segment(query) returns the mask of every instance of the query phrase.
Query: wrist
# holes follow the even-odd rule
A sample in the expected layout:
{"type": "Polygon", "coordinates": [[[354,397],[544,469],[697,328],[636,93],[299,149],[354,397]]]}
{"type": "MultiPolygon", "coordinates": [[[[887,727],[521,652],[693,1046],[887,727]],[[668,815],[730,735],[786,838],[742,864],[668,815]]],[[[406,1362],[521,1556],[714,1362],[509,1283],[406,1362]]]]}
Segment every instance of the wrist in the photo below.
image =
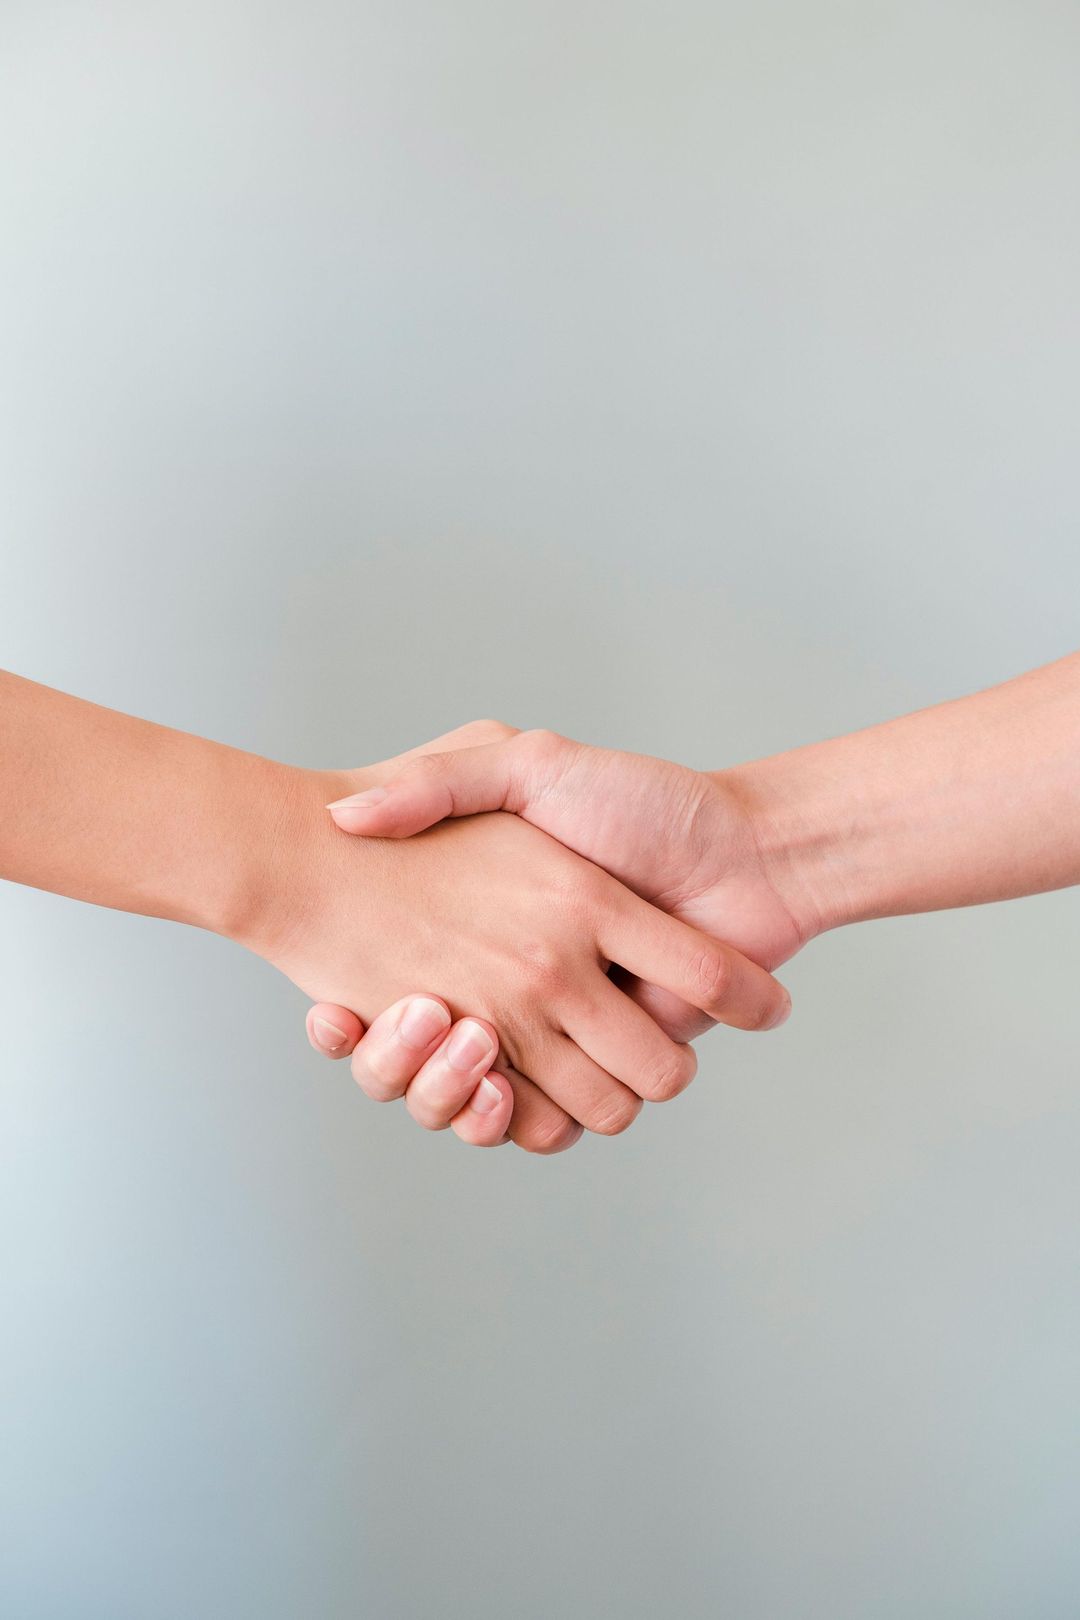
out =
{"type": "Polygon", "coordinates": [[[764,875],[804,940],[873,914],[860,853],[864,843],[857,804],[845,795],[842,779],[835,777],[812,749],[800,749],[712,773],[713,780],[738,801],[747,819],[764,875]]]}
{"type": "MultiPolygon", "coordinates": [[[[278,954],[292,933],[298,929],[328,883],[341,836],[325,808],[332,799],[361,790],[367,784],[365,771],[317,771],[258,759],[244,775],[242,802],[228,794],[228,816],[242,832],[221,914],[207,926],[266,958],[278,954]]],[[[365,857],[361,840],[355,840],[357,861],[365,857]]]]}

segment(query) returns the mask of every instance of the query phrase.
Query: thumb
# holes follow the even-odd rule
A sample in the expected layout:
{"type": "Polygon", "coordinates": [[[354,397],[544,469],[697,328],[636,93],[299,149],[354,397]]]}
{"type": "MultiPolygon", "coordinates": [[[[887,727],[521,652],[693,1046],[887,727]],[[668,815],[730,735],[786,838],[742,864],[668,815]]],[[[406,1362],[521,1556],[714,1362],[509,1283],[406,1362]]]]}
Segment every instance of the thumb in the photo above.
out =
{"type": "Polygon", "coordinates": [[[336,824],[345,832],[378,837],[407,837],[445,818],[499,810],[517,810],[523,802],[522,766],[524,762],[517,737],[507,741],[416,757],[396,775],[383,784],[333,802],[327,807],[336,824]]]}

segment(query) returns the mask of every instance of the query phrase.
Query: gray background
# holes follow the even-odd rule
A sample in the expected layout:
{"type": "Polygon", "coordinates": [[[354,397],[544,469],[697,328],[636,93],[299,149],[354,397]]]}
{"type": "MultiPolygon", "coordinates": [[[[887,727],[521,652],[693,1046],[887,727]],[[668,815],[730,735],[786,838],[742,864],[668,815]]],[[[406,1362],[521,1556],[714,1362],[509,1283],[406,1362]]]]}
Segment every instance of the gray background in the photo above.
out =
{"type": "MultiPolygon", "coordinates": [[[[711,766],[815,739],[1006,677],[1080,642],[1076,477],[1080,412],[1080,17],[1074,4],[594,3],[66,5],[4,0],[0,8],[0,637],[6,666],[106,703],[303,764],[359,764],[484,712],[711,766]]],[[[1080,1607],[1080,997],[1080,909],[1073,894],[828,936],[785,970],[797,1014],[777,1036],[711,1038],[693,1091],[617,1140],[589,1140],[561,1160],[469,1151],[370,1104],[305,1047],[302,997],[263,964],[214,938],[9,887],[2,895],[0,1155],[0,1609],[15,1620],[602,1617],[758,1620],[1058,1619],[1080,1607]]]]}

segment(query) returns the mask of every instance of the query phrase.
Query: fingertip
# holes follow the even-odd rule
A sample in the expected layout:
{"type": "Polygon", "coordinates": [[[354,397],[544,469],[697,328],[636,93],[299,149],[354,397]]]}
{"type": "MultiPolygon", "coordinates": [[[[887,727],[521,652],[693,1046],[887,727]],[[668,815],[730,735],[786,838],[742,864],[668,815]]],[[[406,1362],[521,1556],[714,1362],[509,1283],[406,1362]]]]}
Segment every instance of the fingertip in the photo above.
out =
{"type": "Polygon", "coordinates": [[[326,806],[332,818],[340,829],[352,835],[365,835],[378,834],[380,830],[379,825],[378,807],[369,808],[346,801],[339,804],[334,804],[326,806]]]}
{"type": "Polygon", "coordinates": [[[442,998],[426,994],[418,994],[405,998],[385,1015],[387,1029],[393,1029],[399,1043],[417,1055],[418,1068],[421,1054],[428,1055],[435,1044],[444,1038],[452,1024],[452,1014],[442,998]]]}
{"type": "Polygon", "coordinates": [[[492,1075],[483,1078],[477,1086],[467,1106],[480,1118],[488,1118],[508,1100],[509,1084],[504,1082],[505,1090],[499,1086],[499,1076],[492,1075]]]}
{"type": "Polygon", "coordinates": [[[451,1128],[460,1139],[473,1146],[492,1147],[504,1145],[509,1139],[508,1130],[513,1110],[513,1091],[509,1081],[498,1072],[491,1072],[479,1082],[466,1104],[451,1121],[451,1128]]]}
{"type": "Polygon", "coordinates": [[[311,1046],[322,1055],[336,1060],[350,1056],[364,1033],[364,1026],[354,1013],[335,1004],[317,1003],[309,1009],[305,1022],[306,1032],[311,1046]]]}
{"type": "Polygon", "coordinates": [[[440,817],[421,814],[395,798],[369,808],[345,803],[326,807],[338,827],[350,835],[386,838],[407,838],[431,825],[440,817]]]}

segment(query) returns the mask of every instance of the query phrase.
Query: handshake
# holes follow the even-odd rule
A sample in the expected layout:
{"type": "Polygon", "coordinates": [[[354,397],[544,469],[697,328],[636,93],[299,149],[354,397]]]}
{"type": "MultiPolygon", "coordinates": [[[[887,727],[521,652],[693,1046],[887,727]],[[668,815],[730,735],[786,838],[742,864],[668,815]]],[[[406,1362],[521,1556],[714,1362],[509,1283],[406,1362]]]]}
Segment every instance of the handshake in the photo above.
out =
{"type": "Polygon", "coordinates": [[[1010,898],[1080,883],[1080,653],[993,689],[830,741],[712,773],[480,721],[372,769],[338,773],[296,769],[95,706],[0,672],[0,876],[94,903],[194,924],[235,939],[277,966],[314,1000],[307,1031],[320,1052],[350,1058],[358,1084],[376,1099],[402,1098],[419,1124],[489,1147],[509,1140],[540,1154],[566,1149],[586,1130],[612,1135],[632,1124],[644,1101],[668,1101],[694,1078],[692,1039],[717,1022],[748,1030],[769,1030],[786,1019],[790,1000],[771,972],[821,931],[867,919],[1010,898]]]}
{"type": "Polygon", "coordinates": [[[326,899],[304,919],[285,919],[266,954],[299,984],[335,997],[312,1008],[307,1025],[312,1045],[333,1058],[351,1055],[355,1080],[376,1101],[403,1097],[414,1120],[428,1129],[452,1128],[464,1141],[489,1146],[510,1140],[534,1152],[559,1152],[588,1130],[611,1135],[629,1127],[645,1102],[669,1101],[691,1082],[697,1065],[689,1040],[717,1021],[747,1030],[772,1029],[788,1016],[790,998],[769,972],[816,931],[808,916],[796,916],[760,841],[751,812],[730,782],[658,760],[584,746],[545,732],[521,732],[483,720],[381,766],[341,779],[326,856],[326,899]],[[380,840],[357,848],[342,832],[380,840]]]}

